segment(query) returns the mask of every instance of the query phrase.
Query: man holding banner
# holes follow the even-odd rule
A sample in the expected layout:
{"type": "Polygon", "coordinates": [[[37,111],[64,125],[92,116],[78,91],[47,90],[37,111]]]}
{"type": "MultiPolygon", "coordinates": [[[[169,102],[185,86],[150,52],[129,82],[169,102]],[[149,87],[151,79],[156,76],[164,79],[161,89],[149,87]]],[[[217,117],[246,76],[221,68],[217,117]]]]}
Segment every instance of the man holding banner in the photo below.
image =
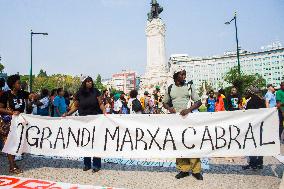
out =
{"type": "MultiPolygon", "coordinates": [[[[163,101],[164,108],[168,110],[172,114],[180,112],[180,115],[185,116],[195,110],[199,108],[202,104],[200,98],[194,89],[192,83],[185,83],[186,75],[186,71],[182,68],[175,70],[173,76],[174,84],[170,85],[167,90],[163,101]],[[190,102],[194,102],[193,104],[190,102]]],[[[175,176],[179,179],[189,176],[189,171],[192,171],[192,176],[199,180],[203,180],[203,177],[201,173],[201,162],[199,158],[176,158],[176,168],[181,172],[175,176]]]]}
{"type": "MultiPolygon", "coordinates": [[[[259,89],[255,87],[252,86],[248,88],[246,92],[246,98],[247,102],[246,109],[254,109],[265,108],[265,100],[261,97],[260,93],[261,93],[259,89]]],[[[250,169],[256,170],[257,169],[263,169],[263,156],[249,156],[249,164],[245,166],[241,167],[245,170],[250,169]]]]}

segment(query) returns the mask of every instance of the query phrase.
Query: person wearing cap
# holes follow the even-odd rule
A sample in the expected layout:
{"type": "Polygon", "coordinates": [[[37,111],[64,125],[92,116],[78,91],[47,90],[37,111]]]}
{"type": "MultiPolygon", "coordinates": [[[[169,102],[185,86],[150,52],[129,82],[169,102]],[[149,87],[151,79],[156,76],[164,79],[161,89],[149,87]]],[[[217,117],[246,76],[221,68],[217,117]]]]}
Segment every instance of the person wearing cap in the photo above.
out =
{"type": "Polygon", "coordinates": [[[284,82],[281,82],[280,87],[280,88],[276,93],[276,101],[279,114],[279,136],[281,140],[282,131],[283,133],[283,125],[284,109],[284,82]]]}
{"type": "MultiPolygon", "coordinates": [[[[175,114],[173,113],[178,113],[183,116],[185,116],[190,113],[194,110],[198,109],[202,104],[200,98],[196,92],[196,91],[191,83],[189,90],[189,85],[185,82],[186,76],[186,71],[182,68],[176,70],[173,74],[174,84],[170,85],[167,90],[164,97],[163,101],[163,105],[165,109],[167,109],[170,113],[175,114]],[[193,105],[189,107],[188,106],[190,99],[194,101],[193,105]]],[[[176,179],[180,179],[189,176],[189,172],[192,171],[192,176],[199,180],[203,180],[203,177],[201,173],[201,163],[199,158],[176,158],[176,167],[180,172],[176,175],[176,179]]]]}
{"type": "MultiPolygon", "coordinates": [[[[254,109],[265,108],[265,101],[260,94],[261,92],[258,88],[251,86],[246,90],[245,94],[247,101],[246,109],[254,109]]],[[[245,166],[241,167],[244,169],[242,170],[252,169],[254,170],[259,169],[263,169],[263,156],[250,156],[249,159],[249,164],[245,166]]]]}
{"type": "Polygon", "coordinates": [[[267,90],[268,90],[266,94],[265,93],[266,108],[271,108],[276,107],[276,98],[275,89],[273,85],[272,84],[268,84],[267,86],[267,90]]]}
{"type": "Polygon", "coordinates": [[[122,112],[122,107],[123,105],[120,99],[120,94],[118,93],[114,95],[114,102],[113,113],[116,114],[121,114],[122,112]]]}
{"type": "MultiPolygon", "coordinates": [[[[84,78],[80,88],[78,92],[75,94],[74,99],[74,104],[75,104],[74,108],[70,110],[67,114],[67,115],[71,115],[78,110],[79,116],[95,115],[104,113],[105,114],[106,112],[104,104],[102,100],[101,94],[99,90],[98,89],[94,87],[94,83],[92,78],[88,76],[88,77],[84,78]]],[[[90,157],[84,157],[84,166],[83,171],[87,171],[91,169],[93,163],[93,173],[98,172],[101,168],[101,158],[95,157],[94,156],[92,161],[90,157]]]]}

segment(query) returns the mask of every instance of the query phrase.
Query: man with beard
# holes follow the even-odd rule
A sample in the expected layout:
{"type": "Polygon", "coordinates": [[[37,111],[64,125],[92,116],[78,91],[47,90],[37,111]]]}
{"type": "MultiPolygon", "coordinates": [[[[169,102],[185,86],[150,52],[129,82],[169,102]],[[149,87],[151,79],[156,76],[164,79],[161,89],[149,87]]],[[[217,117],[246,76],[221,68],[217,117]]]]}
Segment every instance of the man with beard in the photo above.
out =
{"type": "MultiPolygon", "coordinates": [[[[173,75],[174,83],[168,87],[168,89],[165,94],[163,101],[163,105],[165,109],[167,109],[170,113],[175,114],[173,113],[178,113],[183,116],[185,116],[200,107],[202,103],[198,95],[193,87],[192,83],[185,83],[186,75],[186,71],[182,68],[175,71],[173,75]],[[188,105],[192,101],[194,101],[193,105],[188,105]]],[[[192,176],[199,180],[203,180],[203,177],[201,173],[201,163],[199,158],[177,158],[176,161],[177,169],[181,172],[176,175],[177,180],[189,176],[189,172],[192,171],[192,176]]]]}

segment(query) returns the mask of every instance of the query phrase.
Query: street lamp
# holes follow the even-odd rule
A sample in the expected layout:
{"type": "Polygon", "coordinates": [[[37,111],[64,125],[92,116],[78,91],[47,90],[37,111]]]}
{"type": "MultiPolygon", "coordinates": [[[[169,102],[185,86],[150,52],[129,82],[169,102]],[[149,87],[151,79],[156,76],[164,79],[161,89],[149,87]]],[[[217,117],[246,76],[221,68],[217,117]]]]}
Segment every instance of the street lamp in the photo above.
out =
{"type": "Polygon", "coordinates": [[[30,89],[29,89],[31,93],[32,91],[32,39],[33,35],[48,35],[48,33],[36,33],[31,30],[31,34],[30,32],[31,36],[31,58],[30,73],[30,89]]]}
{"type": "Polygon", "coordinates": [[[237,50],[237,54],[238,68],[238,72],[239,76],[241,73],[240,66],[239,51],[238,37],[237,22],[237,14],[235,11],[235,14],[233,18],[233,19],[232,18],[229,22],[225,22],[226,26],[227,25],[231,24],[232,21],[234,21],[235,25],[236,36],[237,50]]]}

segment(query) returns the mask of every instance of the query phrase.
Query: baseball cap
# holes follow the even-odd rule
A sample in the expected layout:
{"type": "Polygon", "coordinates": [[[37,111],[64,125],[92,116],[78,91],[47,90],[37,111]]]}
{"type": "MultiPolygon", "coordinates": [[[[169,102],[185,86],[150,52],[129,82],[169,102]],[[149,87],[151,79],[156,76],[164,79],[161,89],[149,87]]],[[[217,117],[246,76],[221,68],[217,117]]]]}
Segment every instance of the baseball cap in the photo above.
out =
{"type": "Polygon", "coordinates": [[[149,95],[148,91],[146,91],[145,90],[144,95],[149,95]]]}

